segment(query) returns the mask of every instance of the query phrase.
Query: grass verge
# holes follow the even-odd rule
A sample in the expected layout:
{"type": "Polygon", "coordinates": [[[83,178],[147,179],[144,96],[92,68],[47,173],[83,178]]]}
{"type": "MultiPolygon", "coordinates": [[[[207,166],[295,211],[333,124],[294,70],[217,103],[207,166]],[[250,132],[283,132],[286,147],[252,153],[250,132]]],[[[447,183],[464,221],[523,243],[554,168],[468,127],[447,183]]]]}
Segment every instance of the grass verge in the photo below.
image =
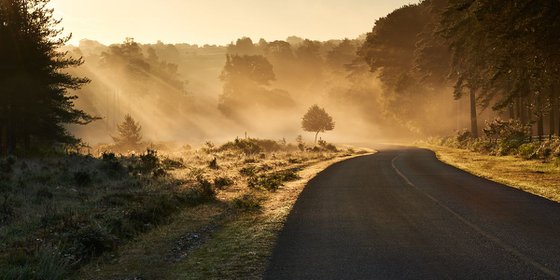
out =
{"type": "Polygon", "coordinates": [[[343,156],[311,165],[299,172],[299,179],[286,184],[264,198],[259,211],[251,211],[242,213],[238,218],[224,223],[220,230],[214,233],[212,238],[192,253],[190,257],[181,262],[175,264],[168,275],[167,279],[261,279],[267,266],[279,233],[283,226],[286,219],[299,195],[309,180],[329,166],[337,162],[351,158],[356,156],[343,156]]]}
{"type": "Polygon", "coordinates": [[[468,150],[445,147],[433,145],[421,145],[423,147],[434,151],[439,159],[444,162],[478,176],[492,180],[560,203],[560,170],[554,163],[541,160],[527,160],[514,156],[502,156],[486,155],[468,150]]]}
{"type": "MultiPolygon", "coordinates": [[[[160,225],[152,230],[138,236],[116,250],[103,255],[79,270],[76,279],[261,279],[275,243],[276,237],[293,205],[308,180],[333,163],[368,152],[345,151],[324,153],[306,152],[278,153],[255,156],[241,152],[230,154],[226,151],[217,153],[200,161],[205,167],[205,177],[213,181],[216,199],[210,202],[193,207],[184,208],[174,215],[171,222],[160,225]],[[210,167],[208,159],[216,162],[217,169],[210,167]]],[[[171,174],[177,178],[187,179],[192,176],[178,170],[171,174]]],[[[184,161],[192,164],[192,160],[184,161]]]]}

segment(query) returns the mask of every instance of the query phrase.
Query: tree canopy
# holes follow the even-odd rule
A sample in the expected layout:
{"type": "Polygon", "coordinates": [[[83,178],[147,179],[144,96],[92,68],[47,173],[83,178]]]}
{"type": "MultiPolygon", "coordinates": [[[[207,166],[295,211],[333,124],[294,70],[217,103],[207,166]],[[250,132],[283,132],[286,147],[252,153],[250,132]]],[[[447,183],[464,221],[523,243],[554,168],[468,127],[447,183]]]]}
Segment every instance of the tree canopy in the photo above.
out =
{"type": "Polygon", "coordinates": [[[317,137],[319,133],[333,130],[335,126],[333,119],[325,110],[317,105],[313,105],[308,109],[307,113],[303,116],[302,121],[302,128],[306,131],[311,132],[315,132],[315,142],[317,142],[317,137]]]}
{"type": "Polygon", "coordinates": [[[124,118],[123,122],[118,125],[118,136],[114,136],[112,137],[115,143],[117,150],[135,150],[139,149],[142,139],[142,129],[139,123],[134,120],[131,115],[127,114],[124,118]]]}
{"type": "Polygon", "coordinates": [[[96,119],[73,106],[76,97],[68,92],[75,90],[90,81],[86,78],[72,76],[65,71],[69,68],[76,67],[83,63],[82,59],[69,57],[67,53],[59,50],[70,39],[70,35],[66,36],[58,26],[61,21],[54,18],[52,9],[47,8],[48,0],[1,0],[0,5],[0,137],[3,151],[12,153],[19,149],[27,151],[33,148],[50,147],[56,143],[75,144],[79,141],[67,132],[66,124],[86,124],[96,119]]]}

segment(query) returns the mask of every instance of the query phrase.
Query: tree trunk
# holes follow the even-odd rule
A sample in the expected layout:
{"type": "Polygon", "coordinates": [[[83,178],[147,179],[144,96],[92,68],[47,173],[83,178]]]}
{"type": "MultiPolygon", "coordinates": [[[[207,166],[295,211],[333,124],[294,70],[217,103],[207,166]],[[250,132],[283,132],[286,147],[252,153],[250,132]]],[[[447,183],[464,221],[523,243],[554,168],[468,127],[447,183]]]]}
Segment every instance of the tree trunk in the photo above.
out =
{"type": "Polygon", "coordinates": [[[551,88],[550,97],[551,106],[549,118],[549,128],[550,140],[555,135],[556,123],[556,118],[558,114],[557,105],[558,107],[558,102],[556,93],[554,89],[555,88],[551,88]]]}
{"type": "Polygon", "coordinates": [[[317,144],[317,140],[318,134],[321,132],[318,132],[320,131],[316,132],[315,137],[315,144],[317,144]]]}
{"type": "Polygon", "coordinates": [[[7,131],[7,154],[14,154],[16,149],[17,142],[17,138],[13,127],[12,125],[9,125],[7,131]]]}
{"type": "Polygon", "coordinates": [[[8,135],[7,137],[8,132],[7,127],[6,125],[2,125],[0,128],[0,156],[7,156],[8,152],[8,135]]]}
{"type": "Polygon", "coordinates": [[[516,109],[516,119],[520,121],[522,121],[521,105],[521,101],[519,97],[517,97],[515,101],[516,109]]]}
{"type": "Polygon", "coordinates": [[[470,109],[471,127],[471,131],[472,137],[477,138],[478,138],[478,128],[477,117],[476,98],[476,94],[475,90],[471,89],[470,94],[470,109]]]}
{"type": "Polygon", "coordinates": [[[509,114],[509,118],[511,119],[515,119],[514,105],[513,103],[508,106],[509,114]]]}
{"type": "Polygon", "coordinates": [[[542,97],[539,95],[537,98],[536,106],[537,124],[537,129],[538,139],[539,141],[543,141],[544,131],[544,119],[542,101],[542,97]]]}
{"type": "Polygon", "coordinates": [[[520,97],[519,101],[520,113],[520,120],[523,124],[527,124],[527,116],[526,112],[525,99],[520,97]]]}

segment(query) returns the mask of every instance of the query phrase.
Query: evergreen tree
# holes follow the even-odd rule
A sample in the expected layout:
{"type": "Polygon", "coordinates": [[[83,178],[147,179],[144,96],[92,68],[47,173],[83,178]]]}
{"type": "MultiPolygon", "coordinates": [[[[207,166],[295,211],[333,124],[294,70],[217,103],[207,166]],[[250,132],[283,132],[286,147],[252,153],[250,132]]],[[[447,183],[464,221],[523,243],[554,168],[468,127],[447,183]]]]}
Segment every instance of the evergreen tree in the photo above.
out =
{"type": "Polygon", "coordinates": [[[116,145],[117,149],[122,150],[134,150],[139,148],[141,143],[142,138],[141,127],[128,113],[124,119],[122,123],[118,125],[118,129],[119,135],[112,137],[116,145]]]}
{"type": "Polygon", "coordinates": [[[96,119],[75,107],[73,102],[76,96],[69,94],[69,90],[76,90],[90,81],[86,78],[75,77],[64,71],[68,68],[82,65],[82,59],[71,58],[59,49],[71,38],[63,35],[63,30],[57,27],[61,21],[53,18],[53,10],[46,7],[50,0],[0,0],[0,138],[3,153],[13,153],[18,148],[28,152],[31,148],[46,148],[58,143],[75,144],[80,141],[69,134],[65,125],[70,124],[86,124],[96,119]]]}

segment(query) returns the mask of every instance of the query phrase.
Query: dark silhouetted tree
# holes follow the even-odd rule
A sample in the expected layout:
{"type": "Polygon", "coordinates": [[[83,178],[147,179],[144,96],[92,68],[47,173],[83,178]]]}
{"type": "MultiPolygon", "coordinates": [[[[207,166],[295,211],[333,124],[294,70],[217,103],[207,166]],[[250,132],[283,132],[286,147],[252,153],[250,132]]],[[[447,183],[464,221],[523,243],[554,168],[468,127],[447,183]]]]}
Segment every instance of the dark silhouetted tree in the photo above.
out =
{"type": "Polygon", "coordinates": [[[129,114],[126,114],[124,120],[122,123],[118,125],[118,136],[112,137],[117,147],[117,149],[134,150],[139,148],[141,143],[142,137],[141,128],[140,124],[135,121],[129,114]]]}
{"type": "Polygon", "coordinates": [[[306,131],[311,132],[315,132],[315,144],[317,141],[317,137],[320,132],[330,131],[334,129],[335,125],[331,116],[322,108],[321,109],[318,105],[314,105],[309,108],[307,112],[304,116],[302,120],[302,128],[306,131]]]}
{"type": "Polygon", "coordinates": [[[78,78],[69,74],[64,70],[81,65],[83,60],[69,57],[67,53],[59,51],[71,37],[62,35],[62,30],[57,27],[61,21],[53,18],[53,10],[46,7],[50,0],[1,0],[0,5],[0,128],[3,151],[13,153],[18,147],[28,152],[31,148],[48,148],[57,143],[76,144],[80,141],[68,133],[65,124],[86,124],[96,119],[84,112],[76,109],[73,102],[76,97],[68,91],[75,90],[88,82],[88,78],[78,78]]]}

